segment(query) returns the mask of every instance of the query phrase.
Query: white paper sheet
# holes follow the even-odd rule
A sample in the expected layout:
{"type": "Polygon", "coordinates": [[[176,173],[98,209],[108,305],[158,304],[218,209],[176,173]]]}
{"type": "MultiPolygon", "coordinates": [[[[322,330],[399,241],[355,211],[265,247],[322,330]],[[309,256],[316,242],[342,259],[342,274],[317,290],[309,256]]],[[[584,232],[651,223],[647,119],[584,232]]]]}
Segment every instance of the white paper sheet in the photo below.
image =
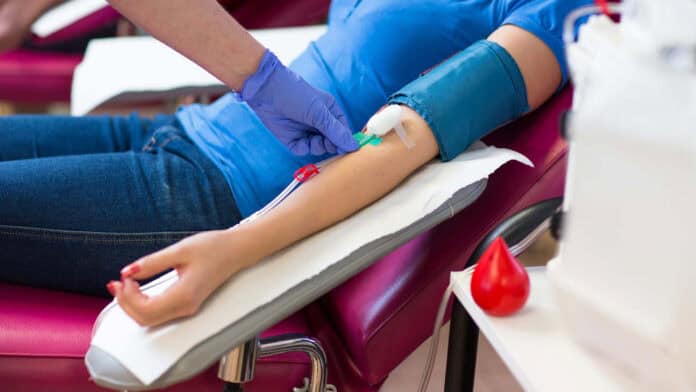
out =
{"type": "Polygon", "coordinates": [[[76,22],[105,7],[109,6],[106,0],[70,0],[51,9],[34,22],[31,28],[32,33],[43,38],[63,29],[76,22]]]}
{"type": "MultiPolygon", "coordinates": [[[[163,44],[151,37],[124,37],[93,40],[88,47],[83,61],[75,71],[72,88],[71,111],[73,115],[83,115],[106,103],[123,102],[133,102],[174,97],[190,92],[196,93],[221,94],[228,90],[222,82],[197,65],[163,44]]],[[[327,30],[325,25],[261,30],[251,30],[252,35],[264,45],[273,51],[283,63],[287,64],[301,54],[309,43],[321,36],[327,30]]]]}
{"type": "MultiPolygon", "coordinates": [[[[91,344],[113,356],[145,385],[153,383],[194,346],[257,309],[279,297],[295,286],[302,284],[366,244],[403,229],[434,211],[454,195],[456,191],[487,177],[505,163],[514,160],[532,166],[531,162],[524,156],[511,150],[489,147],[465,153],[449,163],[433,162],[417,172],[390,194],[346,220],[315,235],[283,251],[236,275],[208,300],[196,316],[154,329],[140,328],[114,302],[103,311],[97,324],[91,344]]],[[[161,292],[176,280],[171,275],[163,277],[158,281],[167,281],[148,290],[150,294],[161,292]]]]}

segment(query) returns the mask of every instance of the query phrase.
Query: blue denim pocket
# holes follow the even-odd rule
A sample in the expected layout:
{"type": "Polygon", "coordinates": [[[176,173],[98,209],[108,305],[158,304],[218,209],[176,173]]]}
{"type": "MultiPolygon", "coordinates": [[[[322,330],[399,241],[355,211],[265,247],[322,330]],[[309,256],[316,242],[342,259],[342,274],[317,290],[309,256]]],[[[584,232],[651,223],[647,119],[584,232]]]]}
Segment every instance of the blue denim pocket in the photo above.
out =
{"type": "Polygon", "coordinates": [[[158,149],[163,149],[171,142],[175,140],[186,140],[190,142],[184,131],[173,125],[164,125],[155,130],[154,132],[142,149],[143,152],[156,153],[158,149]]]}

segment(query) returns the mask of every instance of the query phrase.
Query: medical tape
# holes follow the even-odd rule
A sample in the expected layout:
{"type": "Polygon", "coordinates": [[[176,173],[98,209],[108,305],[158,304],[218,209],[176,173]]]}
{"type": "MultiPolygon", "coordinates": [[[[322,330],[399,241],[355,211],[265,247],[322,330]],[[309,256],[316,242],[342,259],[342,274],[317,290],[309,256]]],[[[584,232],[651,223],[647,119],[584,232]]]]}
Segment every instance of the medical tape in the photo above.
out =
{"type": "Polygon", "coordinates": [[[365,135],[373,135],[377,137],[381,137],[393,130],[398,136],[402,142],[409,150],[416,146],[408,137],[407,133],[402,123],[403,108],[399,105],[389,105],[381,111],[370,118],[366,126],[365,135]]]}

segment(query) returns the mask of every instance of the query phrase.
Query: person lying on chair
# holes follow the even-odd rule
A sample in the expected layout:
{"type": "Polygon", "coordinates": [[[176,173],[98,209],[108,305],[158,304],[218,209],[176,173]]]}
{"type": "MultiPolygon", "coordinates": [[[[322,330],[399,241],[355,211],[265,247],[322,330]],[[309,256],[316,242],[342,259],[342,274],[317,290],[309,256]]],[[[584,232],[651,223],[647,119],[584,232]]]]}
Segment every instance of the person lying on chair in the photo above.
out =
{"type": "Polygon", "coordinates": [[[392,190],[417,169],[438,156],[449,161],[487,133],[537,108],[560,88],[567,79],[561,34],[564,16],[589,0],[521,0],[479,1],[429,0],[406,2],[402,0],[343,0],[332,3],[328,31],[289,66],[313,87],[330,93],[353,131],[359,131],[369,118],[386,103],[404,105],[403,126],[415,147],[409,150],[394,133],[388,134],[378,146],[367,145],[334,161],[269,213],[244,225],[235,225],[268,203],[291,181],[295,169],[336,155],[335,145],[313,146],[327,154],[296,156],[261,122],[264,105],[250,107],[232,92],[210,105],[183,106],[175,115],[116,117],[17,116],[0,118],[0,239],[4,251],[0,257],[0,281],[99,295],[105,294],[103,283],[121,274],[123,280],[109,282],[108,288],[128,314],[141,325],[151,326],[196,313],[204,300],[232,275],[283,248],[350,216],[392,190]],[[138,282],[175,268],[180,280],[161,295],[148,297],[141,292],[138,282]]]}

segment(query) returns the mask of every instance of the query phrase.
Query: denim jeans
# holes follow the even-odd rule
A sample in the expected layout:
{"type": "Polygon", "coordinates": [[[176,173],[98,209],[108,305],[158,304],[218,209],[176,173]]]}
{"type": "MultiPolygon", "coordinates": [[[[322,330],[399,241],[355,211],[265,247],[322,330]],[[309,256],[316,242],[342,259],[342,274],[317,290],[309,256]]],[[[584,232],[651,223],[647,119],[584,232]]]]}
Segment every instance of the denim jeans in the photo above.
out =
{"type": "Polygon", "coordinates": [[[90,117],[22,116],[0,117],[0,281],[96,295],[106,295],[105,284],[112,279],[118,279],[121,268],[139,257],[162,248],[196,232],[229,227],[241,220],[233,196],[225,179],[212,162],[190,141],[173,116],[158,116],[151,120],[134,116],[128,117],[90,117]]]}

